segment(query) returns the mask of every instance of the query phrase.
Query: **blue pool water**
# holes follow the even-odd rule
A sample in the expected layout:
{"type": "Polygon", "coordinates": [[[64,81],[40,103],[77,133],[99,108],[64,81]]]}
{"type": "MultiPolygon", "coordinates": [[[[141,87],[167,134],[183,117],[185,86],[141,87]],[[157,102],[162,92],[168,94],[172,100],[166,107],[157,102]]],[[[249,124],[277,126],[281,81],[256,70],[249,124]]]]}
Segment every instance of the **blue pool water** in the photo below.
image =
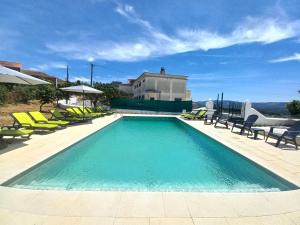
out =
{"type": "Polygon", "coordinates": [[[279,191],[295,189],[296,187],[270,172],[231,150],[221,144],[175,118],[143,117],[124,117],[65,150],[13,179],[5,184],[7,186],[36,189],[98,190],[122,190],[145,191],[185,191],[238,192],[279,191]]]}

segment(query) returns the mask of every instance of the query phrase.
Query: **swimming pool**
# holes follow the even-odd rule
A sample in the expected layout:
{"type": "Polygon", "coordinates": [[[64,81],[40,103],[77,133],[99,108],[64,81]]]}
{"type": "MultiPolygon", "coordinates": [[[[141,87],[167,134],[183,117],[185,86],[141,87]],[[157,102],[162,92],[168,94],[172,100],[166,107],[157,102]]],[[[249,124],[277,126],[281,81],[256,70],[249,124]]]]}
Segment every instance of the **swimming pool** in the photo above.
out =
{"type": "Polygon", "coordinates": [[[100,130],[88,137],[5,183],[4,185],[12,187],[36,189],[90,190],[118,190],[141,191],[197,191],[220,192],[249,192],[272,191],[282,191],[296,189],[297,187],[235,152],[227,147],[184,123],[176,118],[156,117],[124,117],[119,120],[100,130]]]}

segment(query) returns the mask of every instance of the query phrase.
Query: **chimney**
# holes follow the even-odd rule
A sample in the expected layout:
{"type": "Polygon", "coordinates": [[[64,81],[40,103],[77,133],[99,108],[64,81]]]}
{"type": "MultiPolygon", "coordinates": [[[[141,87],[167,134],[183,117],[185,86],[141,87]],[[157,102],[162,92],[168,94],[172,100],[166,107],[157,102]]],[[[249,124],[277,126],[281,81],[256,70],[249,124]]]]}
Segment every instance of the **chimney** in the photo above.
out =
{"type": "Polygon", "coordinates": [[[160,75],[165,75],[165,68],[163,67],[161,67],[160,71],[160,75]]]}

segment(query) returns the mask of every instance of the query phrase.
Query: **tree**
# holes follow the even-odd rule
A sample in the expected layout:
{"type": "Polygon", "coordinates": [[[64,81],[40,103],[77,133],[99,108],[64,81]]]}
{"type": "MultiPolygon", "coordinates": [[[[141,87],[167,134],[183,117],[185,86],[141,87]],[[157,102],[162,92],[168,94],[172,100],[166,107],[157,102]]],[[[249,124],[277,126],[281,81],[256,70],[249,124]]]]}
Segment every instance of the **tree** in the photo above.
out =
{"type": "Polygon", "coordinates": [[[50,85],[40,85],[37,90],[36,96],[37,94],[37,99],[39,99],[41,104],[40,105],[40,111],[42,111],[42,106],[48,103],[52,103],[56,98],[56,90],[54,86],[50,85]]]}
{"type": "Polygon", "coordinates": [[[29,101],[35,99],[36,95],[36,87],[32,86],[24,85],[16,85],[13,89],[12,93],[14,97],[13,98],[16,103],[20,102],[23,103],[27,104],[29,101]]]}
{"type": "Polygon", "coordinates": [[[5,85],[1,84],[0,85],[0,105],[4,104],[6,101],[7,95],[7,91],[8,91],[5,85]]]}
{"type": "Polygon", "coordinates": [[[287,103],[287,108],[289,111],[291,115],[300,115],[300,101],[296,100],[292,100],[294,101],[287,103]]]}
{"type": "Polygon", "coordinates": [[[127,98],[131,96],[131,95],[126,93],[119,90],[117,85],[116,84],[106,83],[99,83],[97,81],[94,85],[94,88],[99,90],[103,91],[103,94],[97,95],[91,95],[90,99],[93,101],[94,105],[95,105],[99,100],[105,104],[110,105],[113,98],[120,98],[122,97],[127,98]]]}

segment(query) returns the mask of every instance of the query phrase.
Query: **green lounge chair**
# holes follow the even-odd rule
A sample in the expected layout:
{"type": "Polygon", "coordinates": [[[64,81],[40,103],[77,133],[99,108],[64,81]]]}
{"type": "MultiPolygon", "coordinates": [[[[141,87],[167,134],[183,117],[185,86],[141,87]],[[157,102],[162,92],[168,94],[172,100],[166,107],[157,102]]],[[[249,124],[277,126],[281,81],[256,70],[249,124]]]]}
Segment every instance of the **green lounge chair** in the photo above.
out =
{"type": "Polygon", "coordinates": [[[194,115],[199,111],[193,112],[194,111],[180,114],[181,117],[185,118],[186,116],[190,116],[194,115]]]}
{"type": "Polygon", "coordinates": [[[42,123],[38,123],[34,122],[28,114],[24,112],[20,112],[16,113],[12,113],[12,116],[19,125],[25,128],[40,130],[50,130],[52,131],[58,128],[58,125],[54,124],[42,123]]]}
{"type": "Polygon", "coordinates": [[[83,114],[91,117],[94,118],[100,117],[100,115],[95,113],[90,113],[86,108],[85,106],[85,108],[81,107],[79,107],[79,109],[83,114]]]}
{"type": "Polygon", "coordinates": [[[65,115],[61,112],[59,110],[55,109],[56,110],[50,110],[51,113],[53,118],[57,119],[58,120],[62,120],[72,122],[70,123],[76,122],[80,122],[85,121],[81,118],[80,118],[73,116],[69,116],[65,115]]]}
{"type": "Polygon", "coordinates": [[[14,138],[15,137],[20,137],[27,138],[29,139],[33,132],[33,130],[23,129],[25,128],[19,128],[12,126],[5,126],[0,128],[0,139],[1,139],[5,136],[9,136],[14,138]]]}
{"type": "Polygon", "coordinates": [[[107,114],[105,115],[110,115],[114,113],[113,111],[109,110],[102,109],[104,108],[100,106],[96,106],[94,110],[94,112],[99,112],[107,114]]]}
{"type": "Polygon", "coordinates": [[[99,116],[97,117],[102,117],[106,115],[106,113],[98,112],[93,112],[90,108],[86,107],[84,110],[84,112],[89,114],[94,115],[92,114],[99,116]]]}
{"type": "Polygon", "coordinates": [[[207,111],[208,110],[200,110],[196,113],[194,114],[196,115],[187,115],[183,118],[187,119],[192,120],[200,119],[204,118],[207,111]]]}
{"type": "Polygon", "coordinates": [[[68,108],[66,109],[70,114],[71,115],[78,117],[76,118],[87,119],[91,119],[95,118],[89,115],[85,115],[79,108],[75,107],[72,108],[68,108]]]}
{"type": "Polygon", "coordinates": [[[61,120],[48,120],[41,112],[37,111],[31,111],[33,112],[29,112],[30,116],[38,123],[42,123],[55,124],[61,126],[65,126],[69,125],[70,122],[61,120]]]}
{"type": "Polygon", "coordinates": [[[98,116],[94,115],[91,115],[86,113],[78,107],[74,107],[72,108],[75,113],[78,113],[76,114],[85,118],[86,117],[92,119],[96,118],[98,116]]]}
{"type": "Polygon", "coordinates": [[[90,113],[86,110],[86,106],[85,108],[81,107],[76,108],[78,109],[76,110],[81,111],[82,114],[86,116],[88,116],[92,118],[96,118],[100,116],[99,114],[91,113],[90,113]]]}

